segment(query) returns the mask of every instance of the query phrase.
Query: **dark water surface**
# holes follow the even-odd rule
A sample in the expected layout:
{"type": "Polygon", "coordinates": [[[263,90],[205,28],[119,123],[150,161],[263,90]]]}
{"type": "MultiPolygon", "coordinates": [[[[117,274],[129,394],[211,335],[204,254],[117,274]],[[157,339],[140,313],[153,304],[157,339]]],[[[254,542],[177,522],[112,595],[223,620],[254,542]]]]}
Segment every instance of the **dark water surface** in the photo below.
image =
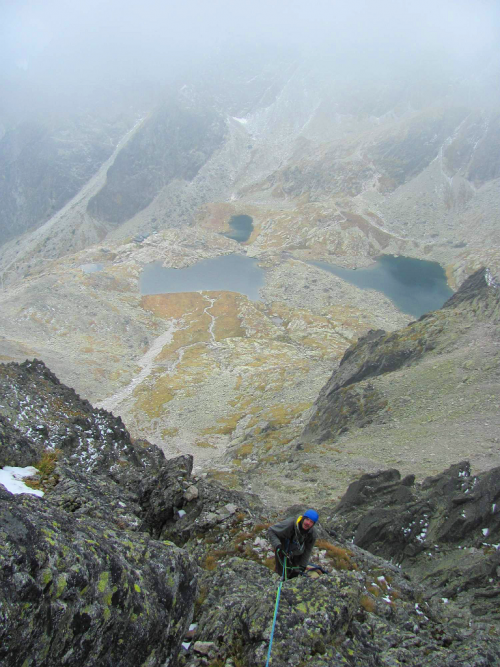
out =
{"type": "Polygon", "coordinates": [[[239,215],[231,217],[229,224],[232,229],[232,231],[222,234],[225,236],[241,243],[246,242],[250,237],[253,230],[253,219],[247,215],[239,215]]]}
{"type": "Polygon", "coordinates": [[[317,267],[330,272],[358,287],[366,289],[374,289],[383,293],[402,311],[410,314],[417,318],[429,311],[439,309],[453,293],[447,283],[445,273],[441,265],[437,263],[401,256],[383,255],[378,258],[376,265],[368,268],[352,270],[346,269],[323,262],[309,262],[317,267]]]}
{"type": "Polygon", "coordinates": [[[141,275],[140,282],[141,294],[154,294],[205,291],[231,291],[244,294],[256,302],[259,298],[258,290],[264,284],[264,271],[258,267],[256,259],[236,254],[232,254],[211,259],[203,260],[189,267],[182,269],[163,268],[157,261],[145,267],[141,275]]]}

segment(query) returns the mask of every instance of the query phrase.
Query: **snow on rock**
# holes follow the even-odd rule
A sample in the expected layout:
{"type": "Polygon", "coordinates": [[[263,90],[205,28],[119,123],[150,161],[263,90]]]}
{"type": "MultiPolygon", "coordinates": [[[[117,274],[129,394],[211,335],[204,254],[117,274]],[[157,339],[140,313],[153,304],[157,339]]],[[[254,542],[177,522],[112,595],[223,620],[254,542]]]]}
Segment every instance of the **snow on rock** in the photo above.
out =
{"type": "Polygon", "coordinates": [[[19,494],[26,493],[42,497],[44,494],[42,491],[30,488],[23,482],[23,478],[30,477],[37,473],[37,469],[32,466],[25,467],[25,468],[9,466],[6,466],[0,470],[0,482],[11,494],[19,494]]]}

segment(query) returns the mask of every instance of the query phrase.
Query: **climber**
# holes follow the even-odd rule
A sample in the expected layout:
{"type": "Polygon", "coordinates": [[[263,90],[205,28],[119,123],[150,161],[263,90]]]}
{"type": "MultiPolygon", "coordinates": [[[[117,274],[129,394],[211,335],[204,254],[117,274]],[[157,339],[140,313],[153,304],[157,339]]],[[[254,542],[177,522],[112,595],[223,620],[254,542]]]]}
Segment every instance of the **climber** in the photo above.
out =
{"type": "Polygon", "coordinates": [[[286,574],[288,579],[298,576],[306,570],[316,538],[316,533],[314,526],[318,519],[318,513],[312,508],[297,517],[290,517],[279,522],[268,529],[268,537],[275,551],[275,570],[278,574],[283,575],[284,560],[286,556],[286,574]]]}

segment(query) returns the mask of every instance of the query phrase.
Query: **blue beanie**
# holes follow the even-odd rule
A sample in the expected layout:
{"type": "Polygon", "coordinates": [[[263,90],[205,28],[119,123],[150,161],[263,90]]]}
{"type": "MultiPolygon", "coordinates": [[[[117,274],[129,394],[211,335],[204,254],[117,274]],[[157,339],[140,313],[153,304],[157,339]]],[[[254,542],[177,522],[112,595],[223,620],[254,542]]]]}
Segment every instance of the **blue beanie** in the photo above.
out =
{"type": "Polygon", "coordinates": [[[303,514],[303,518],[308,518],[312,520],[315,524],[317,522],[319,517],[318,512],[313,509],[309,509],[303,514]]]}

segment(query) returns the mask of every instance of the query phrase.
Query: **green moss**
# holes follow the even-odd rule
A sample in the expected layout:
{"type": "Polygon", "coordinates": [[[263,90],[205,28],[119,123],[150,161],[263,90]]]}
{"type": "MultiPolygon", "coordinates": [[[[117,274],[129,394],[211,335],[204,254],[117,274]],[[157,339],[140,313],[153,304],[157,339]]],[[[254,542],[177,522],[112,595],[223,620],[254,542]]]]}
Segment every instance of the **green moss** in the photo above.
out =
{"type": "Polygon", "coordinates": [[[136,592],[140,593],[141,591],[141,589],[139,585],[138,584],[134,584],[134,588],[136,592]]]}
{"type": "Polygon", "coordinates": [[[54,535],[54,532],[44,528],[41,531],[44,535],[47,542],[53,546],[55,546],[55,542],[52,538],[52,535],[54,535]]]}

